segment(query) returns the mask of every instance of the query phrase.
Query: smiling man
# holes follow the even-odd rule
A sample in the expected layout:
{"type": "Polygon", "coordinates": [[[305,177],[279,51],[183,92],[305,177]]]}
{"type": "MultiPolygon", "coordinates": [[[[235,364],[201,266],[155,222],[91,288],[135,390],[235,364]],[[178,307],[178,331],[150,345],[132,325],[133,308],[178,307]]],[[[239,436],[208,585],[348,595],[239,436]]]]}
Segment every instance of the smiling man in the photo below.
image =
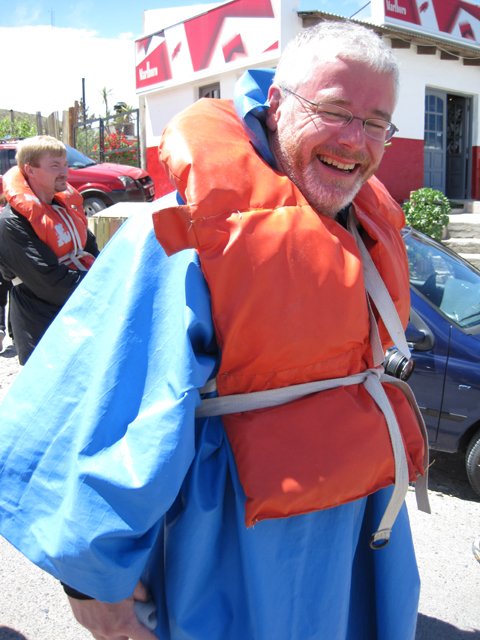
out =
{"type": "Polygon", "coordinates": [[[395,106],[398,74],[393,58],[385,53],[383,58],[368,66],[368,51],[363,51],[364,61],[354,56],[355,40],[347,44],[331,39],[328,46],[316,51],[313,39],[302,46],[304,61],[307,52],[316,59],[316,65],[309,67],[309,77],[293,82],[289,63],[294,51],[311,36],[307,30],[287,47],[268,94],[269,105],[267,121],[269,143],[279,169],[287,175],[319,213],[334,218],[342,208],[349,204],[362,186],[376,171],[381,161],[386,143],[397,129],[390,121],[395,106]]]}
{"type": "Polygon", "coordinates": [[[47,136],[39,136],[27,139],[19,144],[16,157],[17,165],[3,176],[3,189],[8,202],[0,218],[0,270],[5,278],[13,282],[14,287],[10,295],[10,314],[13,336],[20,364],[24,364],[63,305],[82,279],[98,254],[95,238],[88,228],[82,205],[83,197],[67,183],[68,167],[65,146],[54,138],[47,136]]]}
{"type": "Polygon", "coordinates": [[[50,373],[43,383],[32,360],[0,408],[0,532],[35,562],[62,580],[76,618],[101,640],[415,640],[419,582],[404,496],[411,480],[421,487],[427,465],[425,440],[408,387],[383,374],[384,350],[394,343],[408,354],[403,329],[409,317],[408,264],[399,228],[404,224],[403,212],[373,175],[391,135],[398,71],[392,52],[374,33],[354,24],[330,23],[304,31],[286,49],[276,71],[255,69],[238,80],[234,102],[202,99],[175,117],[163,132],[159,156],[178,192],[160,200],[152,223],[144,213],[129,220],[109,244],[80,291],[68,302],[63,317],[38,348],[50,373]],[[28,407],[19,411],[17,399],[37,380],[28,407]],[[96,383],[85,384],[86,369],[96,383]],[[47,411],[45,397],[57,400],[47,411]]]}

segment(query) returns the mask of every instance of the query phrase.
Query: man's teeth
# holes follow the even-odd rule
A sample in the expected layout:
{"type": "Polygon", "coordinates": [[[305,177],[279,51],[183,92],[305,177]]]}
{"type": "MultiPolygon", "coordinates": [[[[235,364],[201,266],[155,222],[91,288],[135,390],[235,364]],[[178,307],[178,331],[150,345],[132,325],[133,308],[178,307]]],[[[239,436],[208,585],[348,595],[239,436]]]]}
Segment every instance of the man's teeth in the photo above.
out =
{"type": "Polygon", "coordinates": [[[332,165],[342,170],[347,171],[351,171],[355,168],[355,164],[344,164],[337,161],[332,158],[327,156],[319,155],[319,159],[323,162],[327,164],[332,165]]]}

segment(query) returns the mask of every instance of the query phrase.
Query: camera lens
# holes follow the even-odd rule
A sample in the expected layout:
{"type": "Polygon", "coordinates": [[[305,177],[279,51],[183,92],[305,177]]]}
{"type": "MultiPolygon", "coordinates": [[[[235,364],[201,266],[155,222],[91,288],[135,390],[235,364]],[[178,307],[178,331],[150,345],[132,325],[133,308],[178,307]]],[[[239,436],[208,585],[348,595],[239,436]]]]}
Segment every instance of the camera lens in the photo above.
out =
{"type": "Polygon", "coordinates": [[[386,357],[383,365],[386,373],[401,380],[406,381],[409,379],[413,372],[415,367],[415,361],[412,359],[409,360],[404,356],[396,348],[387,349],[386,357]]]}

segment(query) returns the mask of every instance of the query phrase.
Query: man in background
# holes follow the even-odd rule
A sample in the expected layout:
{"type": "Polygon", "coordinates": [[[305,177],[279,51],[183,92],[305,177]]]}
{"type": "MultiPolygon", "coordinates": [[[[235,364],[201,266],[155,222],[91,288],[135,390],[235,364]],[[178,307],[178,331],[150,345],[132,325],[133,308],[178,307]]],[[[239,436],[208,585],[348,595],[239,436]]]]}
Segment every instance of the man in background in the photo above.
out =
{"type": "Polygon", "coordinates": [[[47,136],[36,136],[19,143],[16,157],[18,166],[11,168],[3,177],[3,187],[7,203],[0,218],[0,269],[3,278],[13,281],[10,315],[14,340],[20,364],[24,364],[61,308],[84,277],[99,252],[93,234],[89,231],[82,205],[83,197],[67,183],[68,166],[65,146],[54,138],[47,136]]]}

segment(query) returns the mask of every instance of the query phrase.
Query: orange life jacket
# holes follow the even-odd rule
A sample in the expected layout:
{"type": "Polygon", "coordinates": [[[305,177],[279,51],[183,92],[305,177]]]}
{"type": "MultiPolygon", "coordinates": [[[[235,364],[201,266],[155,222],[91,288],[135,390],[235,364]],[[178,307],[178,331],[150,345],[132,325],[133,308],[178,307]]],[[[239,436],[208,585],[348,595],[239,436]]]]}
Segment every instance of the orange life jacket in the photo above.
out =
{"type": "Polygon", "coordinates": [[[58,204],[48,204],[43,202],[34,194],[25,178],[18,167],[12,167],[3,177],[4,194],[8,202],[15,211],[29,220],[37,236],[58,256],[60,262],[72,269],[88,270],[92,265],[95,259],[92,255],[84,251],[87,238],[87,220],[82,206],[83,198],[71,185],[67,185],[67,190],[55,194],[55,199],[58,204]]]}
{"type": "MultiPolygon", "coordinates": [[[[230,101],[202,100],[177,116],[166,128],[160,146],[160,159],[186,205],[160,210],[154,217],[155,234],[168,255],[189,247],[197,249],[212,296],[212,314],[222,357],[216,384],[220,395],[254,392],[360,373],[373,366],[369,335],[370,323],[360,255],[352,235],[335,221],[314,211],[294,184],[280,172],[272,169],[253,149],[230,101]]],[[[332,506],[347,501],[328,485],[328,465],[338,464],[338,450],[328,454],[333,432],[345,444],[345,454],[354,460],[357,455],[372,459],[372,471],[348,479],[356,490],[347,500],[356,499],[394,482],[393,458],[384,416],[361,384],[325,391],[282,406],[223,416],[247,499],[246,520],[248,525],[266,517],[282,517],[332,506]],[[383,476],[372,484],[370,479],[383,464],[383,476]],[[325,454],[322,469],[318,465],[317,452],[320,447],[325,454]],[[281,501],[271,499],[272,493],[280,494],[281,501]]],[[[391,297],[405,328],[409,315],[409,281],[405,247],[398,229],[404,225],[403,212],[374,177],[362,189],[352,205],[363,228],[363,239],[391,297]]],[[[402,393],[389,385],[384,386],[402,429],[411,480],[423,473],[423,439],[416,419],[402,393]]],[[[378,324],[384,350],[393,344],[380,318],[378,324]]]]}

